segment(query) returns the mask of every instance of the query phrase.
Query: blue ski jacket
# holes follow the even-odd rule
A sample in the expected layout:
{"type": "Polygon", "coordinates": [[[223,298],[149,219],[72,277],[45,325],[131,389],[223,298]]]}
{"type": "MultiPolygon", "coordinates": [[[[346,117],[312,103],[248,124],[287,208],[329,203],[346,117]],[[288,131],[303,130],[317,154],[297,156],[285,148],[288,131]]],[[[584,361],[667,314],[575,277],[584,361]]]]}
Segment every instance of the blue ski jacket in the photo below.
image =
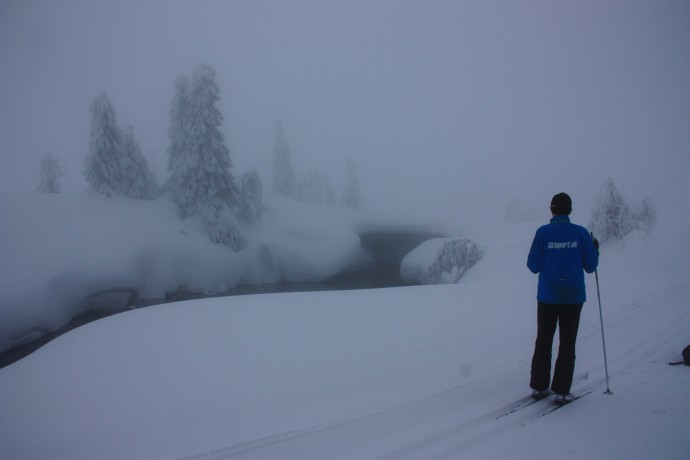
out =
{"type": "Polygon", "coordinates": [[[594,272],[598,264],[598,254],[591,236],[585,228],[571,223],[567,216],[555,216],[548,224],[541,227],[537,230],[528,256],[527,265],[532,272],[539,275],[537,300],[541,302],[551,304],[583,304],[586,300],[584,274],[583,270],[589,273],[594,272]]]}

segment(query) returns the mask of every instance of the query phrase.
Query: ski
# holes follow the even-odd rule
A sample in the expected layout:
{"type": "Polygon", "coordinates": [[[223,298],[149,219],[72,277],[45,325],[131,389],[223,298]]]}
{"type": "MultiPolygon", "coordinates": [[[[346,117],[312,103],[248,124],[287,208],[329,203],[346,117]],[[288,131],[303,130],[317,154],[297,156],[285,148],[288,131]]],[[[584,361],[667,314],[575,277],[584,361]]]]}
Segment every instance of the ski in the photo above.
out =
{"type": "Polygon", "coordinates": [[[525,426],[530,423],[537,419],[547,415],[555,411],[571,404],[581,398],[592,393],[593,389],[584,393],[576,395],[573,400],[567,403],[563,404],[555,404],[542,411],[522,424],[521,426],[525,426]]]}
{"type": "MultiPolygon", "coordinates": [[[[519,400],[512,406],[508,409],[495,417],[496,420],[498,420],[519,411],[539,402],[549,398],[550,395],[545,397],[537,399],[530,396],[525,397],[519,400]]],[[[585,373],[577,377],[572,384],[589,379],[589,372],[585,372],[585,373]]]]}
{"type": "Polygon", "coordinates": [[[530,396],[528,396],[518,401],[514,406],[513,406],[504,412],[495,417],[496,421],[500,419],[539,402],[549,397],[548,396],[543,398],[536,399],[530,396]]]}

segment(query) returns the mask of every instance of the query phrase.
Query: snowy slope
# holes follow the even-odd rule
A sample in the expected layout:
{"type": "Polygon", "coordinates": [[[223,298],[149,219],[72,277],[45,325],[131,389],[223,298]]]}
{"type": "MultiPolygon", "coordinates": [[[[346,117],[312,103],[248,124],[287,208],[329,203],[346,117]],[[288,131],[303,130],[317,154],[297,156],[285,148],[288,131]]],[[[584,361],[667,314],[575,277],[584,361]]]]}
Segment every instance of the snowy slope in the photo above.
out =
{"type": "Polygon", "coordinates": [[[176,303],[132,311],[92,323],[60,337],[32,355],[0,371],[0,458],[448,458],[689,458],[690,390],[688,368],[667,366],[689,341],[690,302],[688,230],[663,224],[649,240],[632,233],[625,241],[604,246],[599,270],[613,396],[606,395],[596,290],[593,276],[587,277],[589,299],[582,314],[576,374],[589,376],[575,385],[574,391],[593,391],[582,399],[540,419],[531,420],[548,402],[495,419],[528,392],[529,361],[535,332],[536,279],[524,266],[535,225],[511,224],[483,233],[484,259],[465,275],[459,284],[359,291],[279,294],[221,298],[176,303]]]}

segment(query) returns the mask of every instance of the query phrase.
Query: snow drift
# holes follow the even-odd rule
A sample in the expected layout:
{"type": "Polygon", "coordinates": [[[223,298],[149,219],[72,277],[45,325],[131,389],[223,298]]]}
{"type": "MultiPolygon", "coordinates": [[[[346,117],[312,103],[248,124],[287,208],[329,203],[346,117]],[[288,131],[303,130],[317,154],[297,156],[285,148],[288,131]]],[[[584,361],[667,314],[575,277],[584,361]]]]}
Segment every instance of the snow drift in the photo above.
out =
{"type": "Polygon", "coordinates": [[[437,284],[458,283],[464,274],[477,263],[483,257],[483,250],[475,243],[465,238],[437,238],[425,242],[406,256],[401,265],[401,276],[404,281],[412,283],[429,284],[437,284]]]}

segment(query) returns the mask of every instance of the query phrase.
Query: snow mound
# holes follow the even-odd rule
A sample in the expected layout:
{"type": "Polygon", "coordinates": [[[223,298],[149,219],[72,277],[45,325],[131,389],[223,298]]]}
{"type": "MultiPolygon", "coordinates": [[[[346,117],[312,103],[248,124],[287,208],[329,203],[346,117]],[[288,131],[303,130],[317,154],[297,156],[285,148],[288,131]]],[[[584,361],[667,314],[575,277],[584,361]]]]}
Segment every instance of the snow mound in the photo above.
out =
{"type": "Polygon", "coordinates": [[[434,238],[423,243],[404,258],[401,267],[401,276],[404,281],[410,283],[433,284],[442,284],[457,283],[466,272],[480,260],[483,255],[482,249],[470,240],[458,238],[434,238]]]}

